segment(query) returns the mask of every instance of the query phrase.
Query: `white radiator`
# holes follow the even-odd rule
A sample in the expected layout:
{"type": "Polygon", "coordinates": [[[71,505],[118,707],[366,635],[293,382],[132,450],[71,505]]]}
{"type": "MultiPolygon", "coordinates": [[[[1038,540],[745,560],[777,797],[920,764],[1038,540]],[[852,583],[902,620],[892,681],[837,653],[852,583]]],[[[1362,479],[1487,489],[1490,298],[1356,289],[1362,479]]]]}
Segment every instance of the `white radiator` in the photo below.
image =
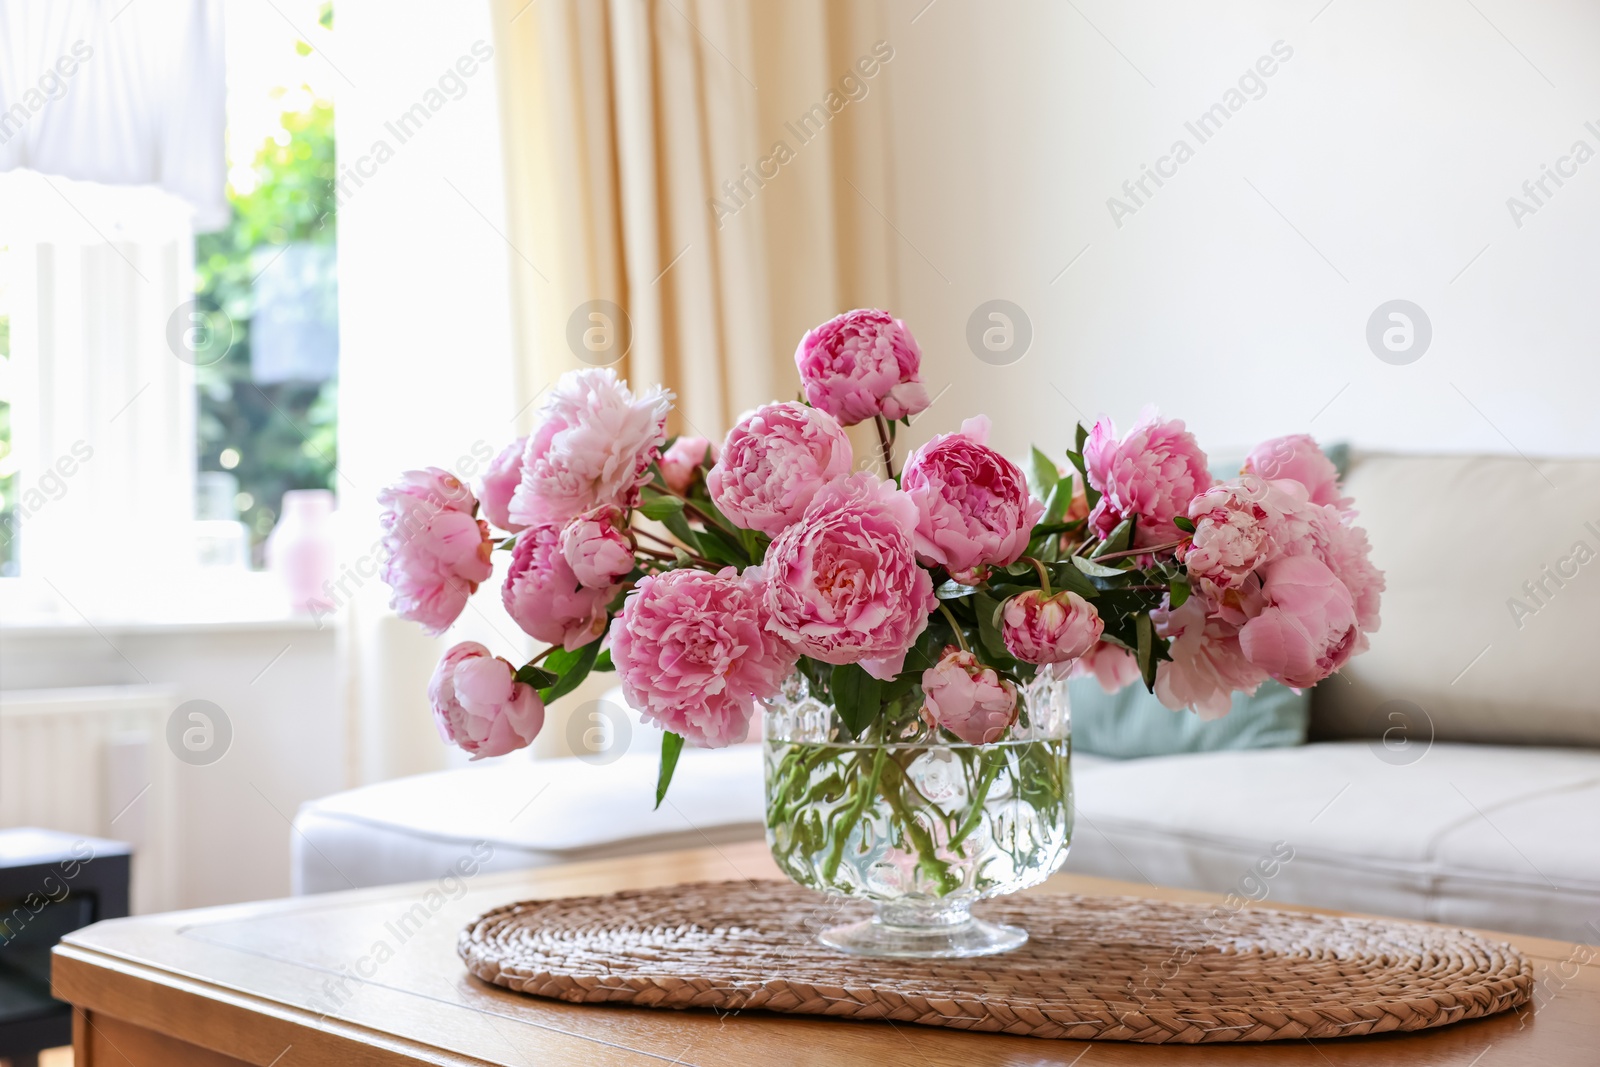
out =
{"type": "Polygon", "coordinates": [[[174,758],[165,749],[166,722],[176,703],[174,689],[161,686],[134,685],[68,689],[0,691],[0,826],[31,826],[128,842],[133,847],[131,901],[134,913],[178,908],[179,841],[177,832],[174,758]]]}

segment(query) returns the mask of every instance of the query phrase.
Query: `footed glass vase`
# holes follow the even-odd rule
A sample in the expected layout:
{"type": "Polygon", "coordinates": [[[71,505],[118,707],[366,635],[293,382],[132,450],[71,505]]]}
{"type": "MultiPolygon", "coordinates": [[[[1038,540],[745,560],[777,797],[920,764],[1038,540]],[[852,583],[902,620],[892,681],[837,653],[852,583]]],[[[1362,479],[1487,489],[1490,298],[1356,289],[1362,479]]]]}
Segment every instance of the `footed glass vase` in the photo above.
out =
{"type": "Polygon", "coordinates": [[[1006,736],[989,745],[969,745],[925,725],[917,713],[922,697],[918,688],[853,741],[830,704],[813,696],[805,676],[795,673],[777,699],[768,702],[764,725],[767,839],[776,864],[795,882],[833,896],[865,899],[877,905],[873,918],[820,930],[820,941],[844,952],[887,957],[970,957],[1009,951],[1028,940],[1024,929],[985,922],[970,913],[974,902],[1039,884],[1064,863],[1071,837],[1070,716],[1066,683],[1041,670],[1037,679],[1019,689],[1021,712],[1006,736]]]}

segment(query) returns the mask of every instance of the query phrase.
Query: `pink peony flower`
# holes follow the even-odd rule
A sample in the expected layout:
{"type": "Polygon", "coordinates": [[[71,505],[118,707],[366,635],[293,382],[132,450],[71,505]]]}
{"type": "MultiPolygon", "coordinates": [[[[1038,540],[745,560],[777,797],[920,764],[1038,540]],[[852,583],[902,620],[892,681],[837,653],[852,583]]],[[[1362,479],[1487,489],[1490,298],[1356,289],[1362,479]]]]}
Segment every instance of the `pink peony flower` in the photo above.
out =
{"type": "Polygon", "coordinates": [[[832,664],[859,662],[874,678],[889,679],[902,671],[906,652],[926,627],[928,614],[937,606],[929,573],[916,564],[911,532],[916,522],[916,508],[903,492],[867,471],[835,479],[818,492],[801,520],[785,529],[767,550],[765,602],[771,617],[766,625],[796,645],[802,653],[832,664]]]}
{"type": "Polygon", "coordinates": [[[847,426],[881,415],[892,421],[920,413],[931,403],[920,377],[920,350],[904,323],[882,310],[860,309],[846,312],[808,331],[800,342],[795,357],[808,403],[829,413],[847,426]]]}
{"type": "Polygon", "coordinates": [[[1200,585],[1207,597],[1218,598],[1225,590],[1238,587],[1280,549],[1272,533],[1281,524],[1283,509],[1267,507],[1268,501],[1277,491],[1253,476],[1243,475],[1237,482],[1220,484],[1194,498],[1186,512],[1196,525],[1191,544],[1179,547],[1178,558],[1185,563],[1190,578],[1200,585]]]}
{"type": "Polygon", "coordinates": [[[1182,535],[1171,519],[1185,511],[1192,499],[1212,485],[1204,454],[1181,420],[1161,420],[1148,409],[1127,435],[1117,440],[1114,426],[1107,418],[1096,422],[1084,446],[1084,460],[1089,481],[1103,495],[1090,516],[1090,526],[1103,538],[1129,515],[1137,516],[1133,548],[1172,542],[1182,535]]]}
{"type": "Polygon", "coordinates": [[[1309,554],[1281,558],[1265,570],[1263,592],[1267,606],[1239,630],[1238,643],[1244,657],[1257,668],[1291,688],[1307,688],[1336,672],[1363,643],[1353,599],[1348,588],[1324,563],[1309,554]]]}
{"type": "Polygon", "coordinates": [[[744,740],[755,701],[774,697],[797,660],[797,653],[765,627],[761,569],[753,566],[740,575],[729,567],[716,574],[681,568],[641,580],[610,628],[611,651],[626,698],[645,720],[680,735],[699,747],[717,748],[744,740]]]}
{"type": "Polygon", "coordinates": [[[1193,709],[1204,719],[1223,718],[1230,710],[1234,690],[1254,693],[1267,674],[1250,662],[1241,651],[1237,627],[1215,616],[1208,616],[1205,596],[1193,594],[1179,609],[1156,609],[1150,614],[1158,635],[1172,639],[1169,650],[1172,660],[1161,662],[1156,669],[1155,695],[1169,710],[1193,709]]]}
{"type": "Polygon", "coordinates": [[[1104,628],[1103,622],[1095,608],[1078,594],[1067,590],[1048,597],[1040,590],[1028,590],[1005,601],[1002,612],[1002,635],[1007,650],[1018,660],[1034,664],[1064,663],[1081,657],[1097,644],[1104,628]]]}
{"type": "Polygon", "coordinates": [[[1103,641],[1090,648],[1072,667],[1072,677],[1093,677],[1105,692],[1114,693],[1139,679],[1139,670],[1135,656],[1120,646],[1103,641]]]}
{"type": "Polygon", "coordinates": [[[560,537],[560,545],[563,556],[580,583],[587,588],[601,590],[611,589],[635,567],[633,548],[626,534],[628,527],[627,520],[622,510],[614,505],[604,505],[578,516],[563,528],[560,537]]]}
{"type": "Polygon", "coordinates": [[[746,415],[728,434],[721,457],[707,476],[707,489],[714,503],[735,525],[773,536],[801,518],[816,492],[835,477],[850,472],[853,453],[846,433],[836,420],[824,411],[793,402],[767,404],[746,415]]]}
{"type": "Polygon", "coordinates": [[[632,508],[666,437],[666,418],[671,406],[671,394],[658,388],[637,399],[610,368],[593,368],[566,373],[555,385],[541,412],[541,424],[527,439],[519,482],[509,504],[509,520],[527,525],[546,522],[562,523],[603,503],[632,508]]]}
{"type": "Polygon", "coordinates": [[[480,498],[485,516],[495,527],[513,533],[519,532],[525,525],[510,520],[509,507],[513,494],[520,483],[527,438],[521,437],[511,443],[492,460],[482,479],[480,498]]]}
{"type": "Polygon", "coordinates": [[[461,481],[438,467],[404,472],[399,481],[379,492],[383,561],[381,577],[392,590],[390,605],[402,618],[420,623],[431,635],[443,632],[459,616],[478,584],[490,578],[492,545],[486,524],[474,517],[478,501],[461,481]]]}
{"type": "Polygon", "coordinates": [[[680,436],[661,456],[658,465],[664,481],[673,492],[683,496],[687,493],[703,463],[709,459],[713,464],[719,455],[716,446],[703,437],[680,436]]]}
{"type": "Polygon", "coordinates": [[[516,681],[510,662],[491,656],[487,647],[475,642],[463,642],[452,647],[439,662],[430,682],[428,693],[438,731],[445,743],[453,743],[476,759],[503,755],[531,744],[539,732],[545,719],[545,709],[536,689],[516,681]]]}
{"type": "Polygon", "coordinates": [[[561,549],[561,527],[552,523],[533,525],[519,534],[513,552],[511,566],[502,588],[502,600],[508,613],[526,633],[547,644],[560,644],[569,651],[585,646],[605,631],[608,604],[615,595],[615,588],[595,589],[582,586],[561,549]]]}
{"type": "MultiPolygon", "coordinates": [[[[1303,488],[1304,498],[1317,505],[1330,505],[1342,511],[1348,510],[1353,501],[1341,495],[1338,470],[1309,435],[1299,434],[1274,438],[1259,445],[1247,456],[1243,471],[1270,482],[1288,482],[1303,488]]],[[[1288,486],[1282,486],[1287,490],[1299,493],[1288,486]]]]}
{"type": "Polygon", "coordinates": [[[1367,646],[1365,634],[1380,629],[1380,597],[1386,586],[1385,576],[1369,561],[1370,546],[1364,529],[1332,520],[1331,509],[1324,509],[1324,515],[1328,517],[1325,540],[1319,557],[1339,578],[1350,592],[1359,627],[1363,634],[1352,654],[1364,651],[1367,646]]]}
{"type": "Polygon", "coordinates": [[[902,487],[918,509],[915,541],[918,558],[927,565],[940,565],[955,573],[989,564],[1004,566],[1016,561],[1026,550],[1032,528],[1042,515],[1045,506],[1031,497],[1022,471],[1007,459],[985,445],[991,424],[985,416],[964,421],[960,433],[937,435],[910,455],[902,476],[902,487]]]}
{"type": "Polygon", "coordinates": [[[970,745],[988,744],[1000,740],[1018,717],[1017,694],[1012,682],[1000,678],[993,669],[982,665],[974,654],[948,645],[938,662],[923,673],[921,683],[925,699],[920,714],[929,727],[947,730],[970,745]]]}

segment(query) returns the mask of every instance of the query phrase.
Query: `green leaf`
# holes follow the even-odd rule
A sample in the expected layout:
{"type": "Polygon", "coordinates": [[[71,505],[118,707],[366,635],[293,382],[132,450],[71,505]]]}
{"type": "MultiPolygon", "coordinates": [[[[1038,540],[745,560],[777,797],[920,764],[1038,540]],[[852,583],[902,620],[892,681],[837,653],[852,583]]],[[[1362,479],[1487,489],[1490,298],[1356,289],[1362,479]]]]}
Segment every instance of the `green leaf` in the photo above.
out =
{"type": "Polygon", "coordinates": [[[517,669],[514,676],[515,681],[532,687],[537,690],[544,689],[553,685],[559,680],[559,676],[530,663],[517,669]]]}
{"type": "Polygon", "coordinates": [[[590,672],[598,656],[602,638],[598,638],[575,651],[560,649],[550,655],[546,661],[546,668],[559,674],[561,678],[553,685],[540,691],[541,700],[547,705],[576,688],[590,672]]]}
{"type": "Polygon", "coordinates": [[[658,809],[665,798],[685,741],[681,735],[668,731],[663,731],[660,755],[660,765],[656,790],[655,808],[658,809]]]}
{"type": "Polygon", "coordinates": [[[1174,516],[1172,520],[1173,524],[1186,533],[1193,533],[1195,530],[1195,525],[1192,520],[1184,516],[1174,516]]]}
{"type": "Polygon", "coordinates": [[[699,535],[699,543],[707,556],[717,562],[730,563],[741,568],[752,561],[745,551],[741,531],[735,530],[731,533],[718,526],[712,525],[699,535]],[[713,549],[713,543],[720,547],[713,549]]]}
{"type": "Polygon", "coordinates": [[[1130,516],[1119,523],[1103,541],[1093,550],[1092,557],[1097,557],[1109,553],[1122,551],[1130,547],[1134,522],[1134,518],[1130,516]]]}
{"type": "Polygon", "coordinates": [[[1094,562],[1081,556],[1072,556],[1071,561],[1078,570],[1084,574],[1093,577],[1108,578],[1125,576],[1126,572],[1122,570],[1094,562]]]}
{"type": "Polygon", "coordinates": [[[1086,598],[1097,597],[1101,592],[1077,567],[1059,564],[1050,568],[1052,584],[1058,591],[1070,591],[1086,598]]]}
{"type": "Polygon", "coordinates": [[[699,541],[680,509],[666,516],[660,520],[670,533],[681,541],[692,550],[697,551],[701,548],[699,541]]]}
{"type": "Polygon", "coordinates": [[[979,640],[986,652],[991,656],[997,658],[1012,659],[1004,642],[998,618],[1004,603],[984,593],[977,593],[974,598],[974,609],[978,622],[979,640]]]}
{"type": "Polygon", "coordinates": [[[1068,475],[1060,478],[1050,491],[1045,500],[1046,505],[1044,513],[1040,521],[1040,525],[1055,525],[1060,523],[1070,505],[1073,489],[1073,475],[1068,475]]]}
{"type": "Polygon", "coordinates": [[[1187,580],[1174,578],[1169,583],[1170,608],[1176,609],[1182,606],[1191,595],[1191,588],[1187,580]]]}
{"type": "Polygon", "coordinates": [[[1137,640],[1136,659],[1147,690],[1153,693],[1157,660],[1153,653],[1153,628],[1149,615],[1142,613],[1135,617],[1135,627],[1137,640]]]}
{"type": "Polygon", "coordinates": [[[681,514],[684,508],[684,501],[676,496],[660,495],[651,498],[643,502],[638,509],[646,518],[658,521],[663,521],[670,515],[681,514]]]}
{"type": "Polygon", "coordinates": [[[1036,447],[1031,449],[1030,464],[1027,477],[1033,495],[1042,501],[1047,499],[1059,480],[1059,475],[1054,461],[1036,447]]]}
{"type": "Polygon", "coordinates": [[[935,590],[936,597],[941,600],[953,600],[968,596],[977,591],[976,587],[959,583],[951,579],[939,585],[935,590]]]}
{"type": "Polygon", "coordinates": [[[601,672],[612,672],[616,669],[612,657],[611,650],[607,649],[599,654],[592,667],[592,671],[601,672]]]}
{"type": "Polygon", "coordinates": [[[868,673],[858,664],[842,664],[833,667],[830,686],[835,708],[852,738],[859,737],[880,713],[882,682],[868,673]]]}
{"type": "Polygon", "coordinates": [[[1075,434],[1075,451],[1081,455],[1083,451],[1089,432],[1088,428],[1080,422],[1076,425],[1075,434]]]}
{"type": "Polygon", "coordinates": [[[496,547],[499,549],[509,551],[514,550],[518,536],[514,535],[497,542],[496,547]]]}

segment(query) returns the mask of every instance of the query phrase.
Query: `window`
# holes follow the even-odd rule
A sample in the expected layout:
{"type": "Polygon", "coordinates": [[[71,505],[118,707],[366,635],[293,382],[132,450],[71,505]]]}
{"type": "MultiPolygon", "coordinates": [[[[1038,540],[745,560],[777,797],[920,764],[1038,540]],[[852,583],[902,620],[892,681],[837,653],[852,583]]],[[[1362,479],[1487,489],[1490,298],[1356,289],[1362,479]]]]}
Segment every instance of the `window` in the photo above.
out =
{"type": "Polygon", "coordinates": [[[248,170],[232,167],[229,194],[234,216],[226,229],[196,238],[197,302],[209,320],[200,327],[229,334],[227,338],[207,338],[218,354],[197,359],[198,519],[214,521],[238,520],[245,526],[258,567],[262,543],[275,523],[282,494],[290,489],[333,488],[337,389],[337,297],[333,183],[335,160],[332,105],[302,90],[286,96],[301,109],[282,112],[280,129],[258,147],[248,170]]]}

